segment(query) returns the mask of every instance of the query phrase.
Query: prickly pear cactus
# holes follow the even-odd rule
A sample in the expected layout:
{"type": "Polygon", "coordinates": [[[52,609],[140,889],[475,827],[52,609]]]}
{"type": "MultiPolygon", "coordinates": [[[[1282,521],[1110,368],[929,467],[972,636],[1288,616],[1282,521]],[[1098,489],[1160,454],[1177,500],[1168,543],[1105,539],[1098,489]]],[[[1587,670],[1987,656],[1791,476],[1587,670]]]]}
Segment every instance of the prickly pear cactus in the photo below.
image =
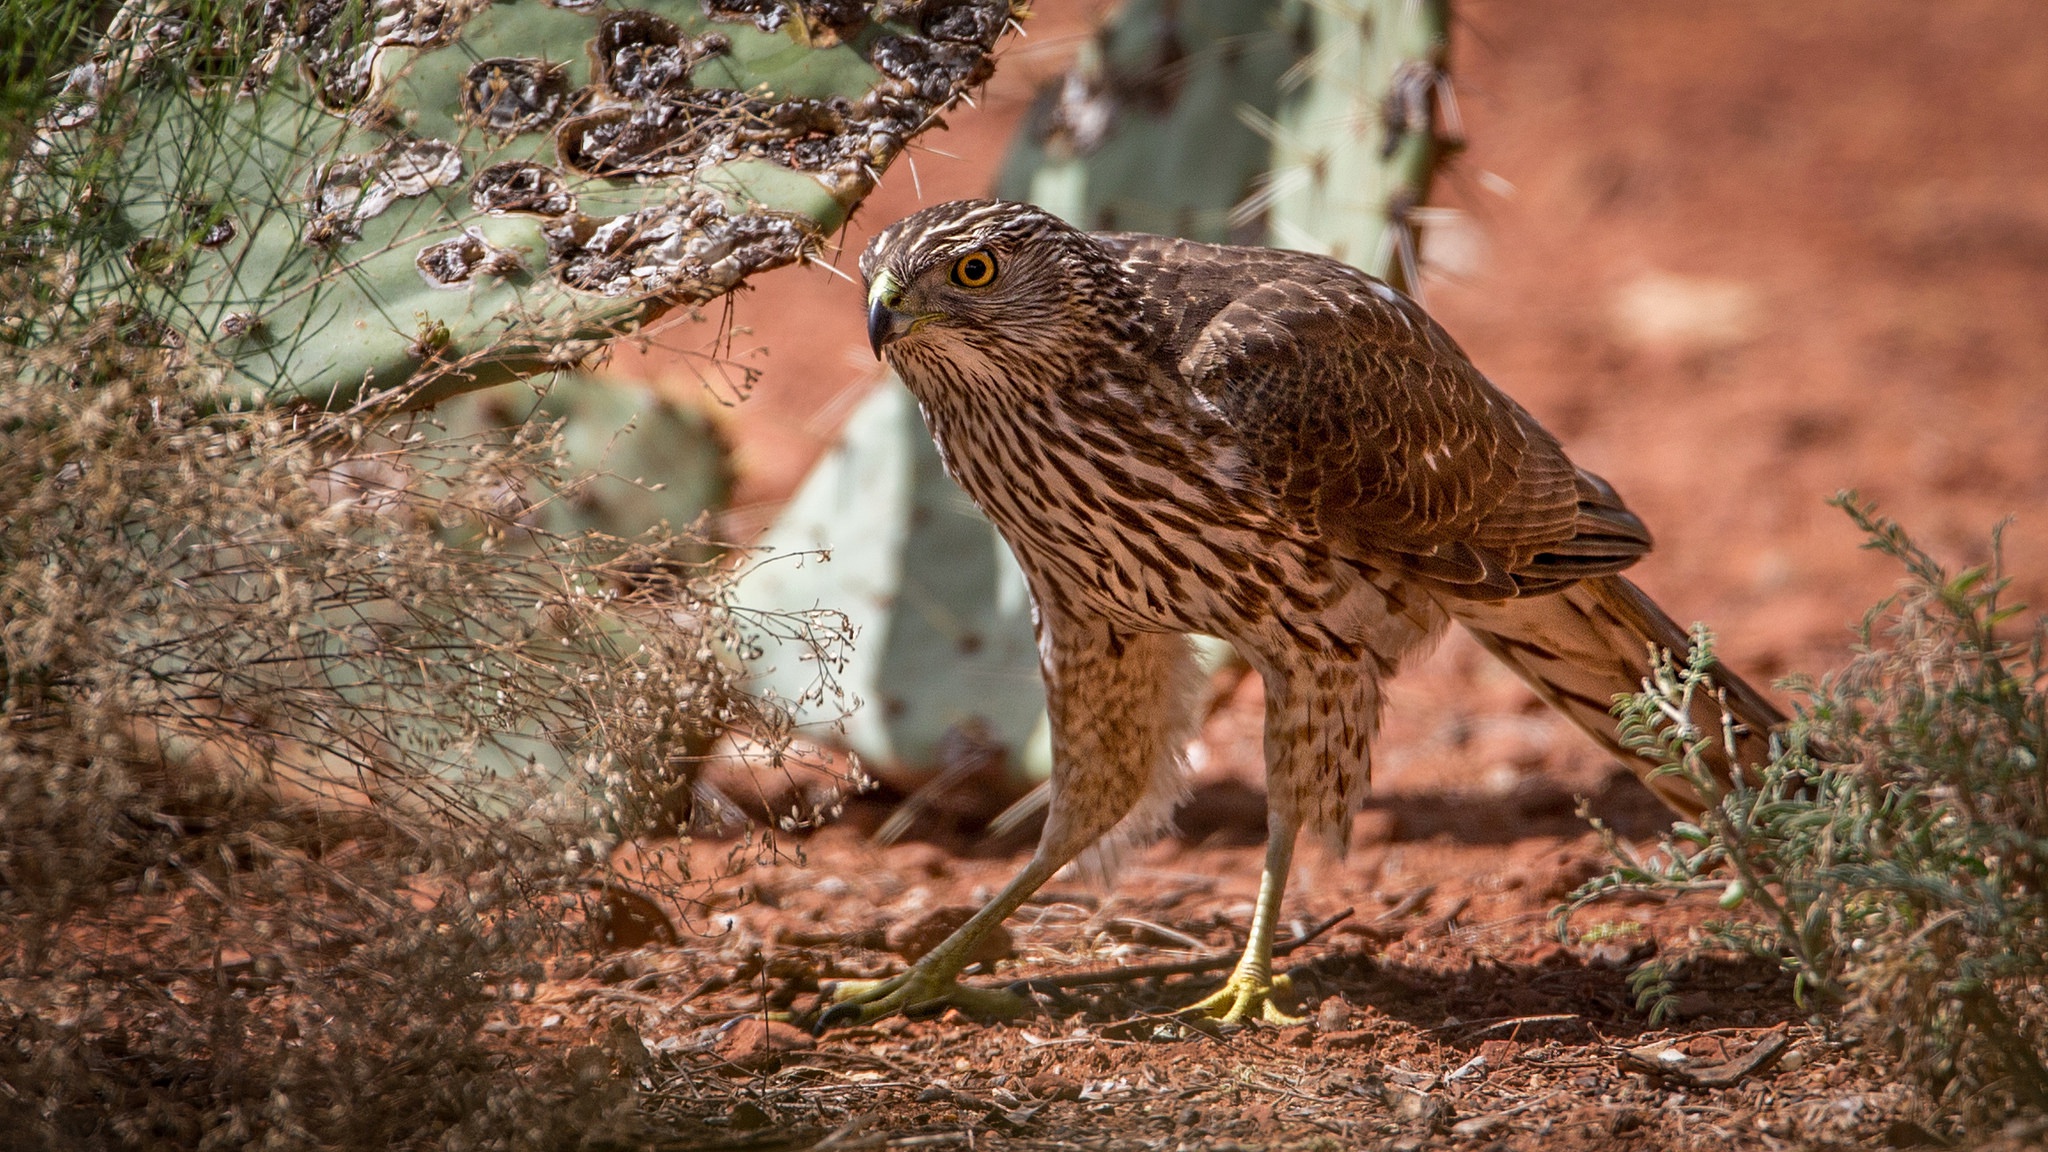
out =
{"type": "MultiPolygon", "coordinates": [[[[1152,230],[1211,241],[1263,243],[1328,252],[1404,285],[1413,283],[1412,212],[1445,143],[1438,135],[1446,11],[1438,0],[1132,0],[1119,8],[1067,77],[1041,95],[1030,124],[1010,152],[997,194],[1038,203],[1083,228],[1152,230]]],[[[861,632],[840,682],[867,706],[849,721],[844,738],[876,774],[904,787],[943,772],[964,731],[994,743],[1021,783],[1046,775],[1051,757],[1028,614],[1013,596],[1024,585],[998,535],[947,477],[905,391],[890,381],[869,399],[766,540],[776,548],[830,548],[832,563],[764,565],[739,591],[743,602],[762,607],[843,607],[856,612],[861,632]],[[886,470],[891,486],[852,487],[847,461],[866,461],[862,477],[886,470]],[[1004,558],[1000,573],[982,570],[991,555],[1004,558]]],[[[810,669],[772,654],[760,666],[771,687],[796,689],[810,669]]],[[[1206,640],[1203,658],[1213,665],[1228,659],[1228,645],[1206,640]]]]}
{"type": "Polygon", "coordinates": [[[1013,144],[998,183],[999,196],[1040,204],[1085,229],[1157,232],[1212,242],[1261,243],[1258,223],[1232,225],[1233,210],[1255,191],[1256,181],[1268,166],[1269,144],[1253,125],[1269,122],[1280,106],[1280,84],[1298,53],[1275,4],[1232,0],[1130,0],[1082,51],[1065,79],[1041,95],[1027,127],[1013,144]]]}
{"type": "Polygon", "coordinates": [[[244,396],[338,404],[395,387],[419,405],[544,366],[577,362],[604,338],[730,290],[750,274],[798,260],[845,218],[907,141],[990,69],[989,52],[1010,20],[1009,0],[650,0],[630,6],[582,0],[132,0],[115,14],[98,54],[74,70],[14,192],[16,212],[37,217],[49,239],[78,253],[72,297],[80,308],[135,312],[167,342],[217,361],[223,381],[244,396]]]}
{"type": "Polygon", "coordinates": [[[1042,95],[1028,132],[1011,148],[998,194],[1039,204],[1088,229],[1162,232],[1210,242],[1260,243],[1330,254],[1405,287],[1415,282],[1418,255],[1412,217],[1446,148],[1457,146],[1454,110],[1443,65],[1449,25],[1446,0],[1267,0],[1263,2],[1130,0],[1082,53],[1066,79],[1042,95]]]}
{"type": "Polygon", "coordinates": [[[1458,146],[1455,109],[1444,68],[1448,21],[1448,0],[1288,0],[1281,19],[1302,30],[1315,46],[1282,81],[1282,99],[1273,121],[1262,127],[1273,147],[1261,190],[1244,206],[1266,216],[1268,245],[1328,254],[1412,291],[1418,283],[1419,253],[1412,213],[1423,201],[1436,166],[1448,148],[1458,146]]]}

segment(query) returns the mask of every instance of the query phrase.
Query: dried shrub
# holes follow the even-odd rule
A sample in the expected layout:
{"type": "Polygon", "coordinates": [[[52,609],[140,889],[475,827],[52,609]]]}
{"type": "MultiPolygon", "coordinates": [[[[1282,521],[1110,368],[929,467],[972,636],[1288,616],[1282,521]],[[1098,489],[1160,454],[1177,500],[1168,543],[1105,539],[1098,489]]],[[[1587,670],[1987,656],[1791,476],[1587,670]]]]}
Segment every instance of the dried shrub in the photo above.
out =
{"type": "MultiPolygon", "coordinates": [[[[121,203],[127,70],[73,67],[122,8],[77,0],[25,0],[0,11],[0,753],[0,1140],[23,1150],[198,1148],[557,1148],[633,1141],[648,1055],[629,1025],[577,1042],[526,1029],[534,987],[566,953],[600,942],[620,909],[695,912],[708,889],[773,843],[738,841],[719,876],[612,862],[611,847],[631,836],[688,832],[696,815],[699,766],[723,740],[787,756],[794,737],[787,709],[752,694],[739,669],[763,633],[795,635],[828,683],[844,638],[836,620],[758,616],[729,603],[730,567],[705,562],[707,543],[662,529],[631,539],[544,529],[540,508],[617,480],[570,471],[555,426],[535,422],[490,435],[449,436],[387,394],[342,411],[239,407],[218,354],[149,320],[163,260],[109,204],[121,203]],[[40,135],[54,117],[88,119],[105,121],[60,157],[40,135]],[[77,212],[52,213],[22,172],[64,184],[77,212]]],[[[151,46],[161,60],[220,49],[246,65],[283,9],[202,3],[171,23],[195,39],[151,46]]],[[[235,146],[202,130],[189,139],[179,179],[196,179],[235,146]]],[[[239,97],[230,85],[200,101],[221,117],[239,97]]]]}
{"type": "MultiPolygon", "coordinates": [[[[1703,732],[1684,721],[1691,698],[1712,691],[1710,638],[1700,632],[1689,664],[1662,663],[1654,684],[1619,706],[1630,742],[1700,788],[1714,803],[1698,824],[1679,824],[1652,854],[1640,855],[1606,834],[1619,866],[1582,888],[1565,911],[1623,890],[1719,890],[1724,909],[1750,908],[1756,915],[1712,924],[1710,944],[1772,957],[1794,975],[1796,995],[1815,1006],[1845,1005],[1852,1026],[1887,1045],[1939,1113],[1981,1131],[2048,1101],[2048,712],[2048,620],[2006,604],[1995,535],[1991,563],[1952,574],[1895,524],[1846,494],[1836,500],[1869,536],[1869,546],[1900,561],[1908,573],[1903,589],[1866,616],[1859,652],[1845,668],[1818,681],[1796,684],[1806,701],[1785,749],[1734,789],[1717,786],[1700,755],[1712,740],[1732,749],[1732,734],[1703,732]]],[[[1669,996],[1675,965],[1657,964],[1636,972],[1638,993],[1655,1014],[1669,996]]]]}
{"type": "MultiPolygon", "coordinates": [[[[609,869],[608,847],[624,836],[689,828],[697,769],[719,736],[740,732],[753,746],[787,751],[793,734],[785,709],[749,695],[738,659],[766,629],[809,636],[825,673],[837,638],[808,620],[753,616],[727,602],[728,569],[703,562],[703,542],[661,530],[633,540],[536,528],[535,502],[570,498],[603,478],[566,473],[551,425],[471,438],[420,435],[425,417],[273,410],[238,412],[211,405],[190,364],[110,312],[0,348],[0,882],[0,1120],[16,1147],[559,1147],[633,1126],[633,1084],[607,1047],[514,1050],[495,1032],[562,948],[587,944],[601,911],[636,891],[685,908],[721,877],[609,869]]],[[[736,844],[735,864],[769,844],[736,844]]]]}
{"type": "Polygon", "coordinates": [[[0,957],[2,1113],[27,1147],[556,1145],[633,1114],[604,1054],[534,1053],[517,1070],[483,1029],[531,985],[595,893],[650,882],[603,870],[607,840],[687,818],[695,757],[729,726],[770,744],[788,739],[782,713],[745,695],[725,657],[755,624],[726,608],[718,571],[684,560],[692,541],[543,538],[507,514],[506,495],[552,466],[546,433],[506,443],[436,441],[438,457],[377,444],[362,418],[198,412],[175,386],[152,385],[150,356],[101,348],[92,386],[73,389],[15,374],[0,403],[12,450],[0,465],[0,631],[0,912],[9,923],[0,957]]]}

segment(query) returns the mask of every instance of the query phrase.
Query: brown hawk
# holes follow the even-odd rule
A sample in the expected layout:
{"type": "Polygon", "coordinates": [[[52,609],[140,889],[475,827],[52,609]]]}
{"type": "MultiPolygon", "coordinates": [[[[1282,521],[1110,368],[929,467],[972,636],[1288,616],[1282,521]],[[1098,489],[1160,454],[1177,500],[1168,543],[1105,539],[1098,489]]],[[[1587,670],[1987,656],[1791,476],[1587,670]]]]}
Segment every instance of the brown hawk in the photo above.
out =
{"type": "MultiPolygon", "coordinates": [[[[1340,848],[1366,788],[1383,683],[1455,620],[1608,749],[1626,758],[1608,709],[1615,694],[1637,690],[1654,649],[1686,652],[1685,632],[1620,573],[1650,550],[1650,533],[1604,480],[1572,464],[1555,438],[1485,378],[1419,305],[1381,281],[1323,256],[1132,234],[1086,234],[1029,205],[981,200],[930,207],[885,229],[863,253],[871,339],[916,397],[949,471],[1008,540],[1032,591],[1054,743],[1053,796],[1041,843],[1024,872],[946,942],[896,979],[842,988],[820,1025],[948,1002],[989,1013],[1019,1006],[1004,994],[955,982],[975,942],[1084,849],[1156,831],[1183,792],[1181,752],[1193,733],[1190,632],[1217,635],[1233,643],[1265,681],[1269,836],[1264,875],[1245,954],[1227,984],[1195,1007],[1233,1021],[1255,1012],[1276,1020],[1270,952],[1282,893],[1300,829],[1340,848]]],[[[1781,714],[1737,677],[1720,678],[1755,757],[1781,714]]],[[[1662,775],[1649,781],[1674,808],[1696,813],[1699,799],[1682,783],[1662,775]]]]}

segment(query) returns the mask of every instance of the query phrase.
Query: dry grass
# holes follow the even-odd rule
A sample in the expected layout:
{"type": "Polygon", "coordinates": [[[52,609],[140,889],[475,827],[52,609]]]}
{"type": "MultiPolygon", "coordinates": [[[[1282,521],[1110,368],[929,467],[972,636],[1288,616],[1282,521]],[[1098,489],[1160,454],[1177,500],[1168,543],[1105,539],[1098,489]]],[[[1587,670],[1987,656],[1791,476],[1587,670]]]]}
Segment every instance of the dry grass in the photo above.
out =
{"type": "Polygon", "coordinates": [[[54,309],[0,359],[0,789],[0,1121],[21,1148],[562,1147],[636,1123],[631,1090],[604,1049],[513,1051],[493,1028],[561,955],[619,930],[676,932],[674,924],[625,924],[651,899],[684,911],[768,843],[742,841],[715,874],[614,872],[609,847],[624,837],[689,830],[697,772],[717,734],[743,732],[754,747],[786,753],[792,733],[784,710],[749,694],[735,658],[766,628],[817,636],[820,673],[830,673],[836,638],[809,620],[751,616],[727,603],[728,569],[703,563],[703,542],[663,531],[635,539],[543,532],[531,512],[607,479],[566,473],[551,425],[474,439],[435,435],[422,416],[235,409],[206,392],[189,350],[166,349],[112,310],[77,323],[54,309]]]}

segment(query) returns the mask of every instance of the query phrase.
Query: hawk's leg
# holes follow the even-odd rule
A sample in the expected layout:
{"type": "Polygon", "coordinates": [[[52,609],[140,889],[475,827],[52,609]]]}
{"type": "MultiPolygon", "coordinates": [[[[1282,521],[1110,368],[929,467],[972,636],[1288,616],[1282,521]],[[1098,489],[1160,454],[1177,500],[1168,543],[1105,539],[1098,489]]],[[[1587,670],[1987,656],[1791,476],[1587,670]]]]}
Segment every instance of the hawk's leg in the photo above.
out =
{"type": "Polygon", "coordinates": [[[1178,759],[1191,721],[1194,678],[1190,645],[1181,635],[1121,632],[1100,621],[1076,620],[1052,609],[1040,598],[1042,666],[1055,739],[1051,806],[1039,847],[1026,868],[986,906],[904,974],[882,981],[840,984],[832,992],[837,1002],[819,1016],[820,1030],[840,1023],[868,1022],[899,1011],[920,1011],[953,1004],[974,1015],[1006,1017],[1026,1010],[1025,1001],[1002,990],[963,987],[956,980],[981,939],[1065,865],[1130,816],[1134,832],[1143,833],[1151,822],[1163,822],[1182,785],[1178,759]]]}
{"type": "Polygon", "coordinates": [[[1303,1023],[1302,1018],[1288,1014],[1275,1001],[1287,999],[1292,993],[1289,978],[1272,974],[1272,954],[1280,907],[1290,867],[1299,822],[1276,815],[1269,820],[1269,838],[1263,874],[1246,949],[1228,981],[1215,993],[1184,1009],[1235,1024],[1255,1014],[1268,1023],[1285,1025],[1303,1023]]]}
{"type": "MultiPolygon", "coordinates": [[[[1223,988],[1189,1008],[1233,1024],[1254,1015],[1276,1025],[1300,1023],[1274,1001],[1289,999],[1288,980],[1272,976],[1272,948],[1297,838],[1304,827],[1340,856],[1352,813],[1362,798],[1369,777],[1370,743],[1378,718],[1378,684],[1370,663],[1341,654],[1268,648],[1264,660],[1256,648],[1250,654],[1266,686],[1265,747],[1267,763],[1268,846],[1257,904],[1244,954],[1223,988]]],[[[1405,634],[1388,630],[1387,649],[1398,652],[1405,634]]]]}

